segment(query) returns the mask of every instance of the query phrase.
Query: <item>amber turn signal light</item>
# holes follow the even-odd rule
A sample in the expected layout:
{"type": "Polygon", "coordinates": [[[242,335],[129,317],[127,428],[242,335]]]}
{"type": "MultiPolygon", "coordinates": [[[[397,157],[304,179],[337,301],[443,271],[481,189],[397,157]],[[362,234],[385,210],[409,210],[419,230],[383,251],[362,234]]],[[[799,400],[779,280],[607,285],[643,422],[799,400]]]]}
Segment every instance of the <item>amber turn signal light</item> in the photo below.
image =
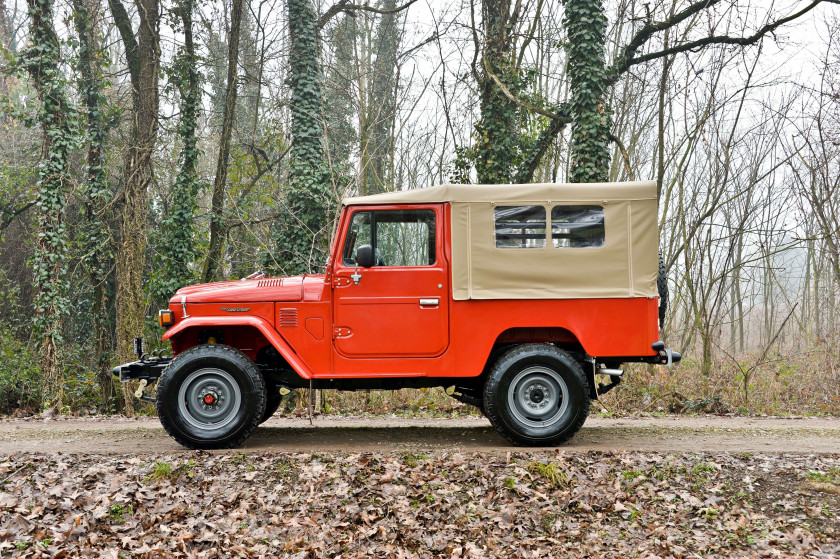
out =
{"type": "Polygon", "coordinates": [[[159,323],[161,327],[168,328],[174,324],[174,313],[170,310],[159,310],[159,323]]]}

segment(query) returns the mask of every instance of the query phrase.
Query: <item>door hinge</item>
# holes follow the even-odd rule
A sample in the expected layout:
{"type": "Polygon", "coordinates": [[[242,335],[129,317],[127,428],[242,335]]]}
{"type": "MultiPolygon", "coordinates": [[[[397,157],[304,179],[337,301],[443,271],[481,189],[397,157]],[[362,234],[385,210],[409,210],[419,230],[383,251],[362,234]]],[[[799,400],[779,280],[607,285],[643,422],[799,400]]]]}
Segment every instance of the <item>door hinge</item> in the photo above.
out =
{"type": "Polygon", "coordinates": [[[333,334],[333,339],[344,338],[351,336],[351,329],[347,327],[334,327],[333,334]]]}
{"type": "Polygon", "coordinates": [[[341,287],[350,286],[351,282],[350,278],[346,276],[336,276],[333,283],[334,287],[341,287]]]}

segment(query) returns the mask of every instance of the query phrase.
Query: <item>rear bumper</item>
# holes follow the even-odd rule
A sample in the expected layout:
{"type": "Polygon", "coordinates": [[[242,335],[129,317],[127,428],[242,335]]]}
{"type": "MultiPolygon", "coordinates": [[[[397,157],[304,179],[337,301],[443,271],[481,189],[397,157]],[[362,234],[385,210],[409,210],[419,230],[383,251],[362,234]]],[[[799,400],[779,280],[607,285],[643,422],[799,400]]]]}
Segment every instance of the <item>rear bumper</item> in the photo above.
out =
{"type": "Polygon", "coordinates": [[[682,354],[670,348],[665,346],[664,342],[658,341],[652,344],[652,350],[657,351],[657,355],[653,357],[653,361],[648,361],[655,364],[661,364],[669,367],[673,364],[679,363],[682,358],[682,354]]]}
{"type": "Polygon", "coordinates": [[[595,358],[600,362],[619,363],[638,362],[670,366],[681,361],[682,357],[681,353],[665,346],[664,342],[658,341],[652,344],[652,348],[656,353],[653,355],[642,356],[600,357],[595,358]]]}

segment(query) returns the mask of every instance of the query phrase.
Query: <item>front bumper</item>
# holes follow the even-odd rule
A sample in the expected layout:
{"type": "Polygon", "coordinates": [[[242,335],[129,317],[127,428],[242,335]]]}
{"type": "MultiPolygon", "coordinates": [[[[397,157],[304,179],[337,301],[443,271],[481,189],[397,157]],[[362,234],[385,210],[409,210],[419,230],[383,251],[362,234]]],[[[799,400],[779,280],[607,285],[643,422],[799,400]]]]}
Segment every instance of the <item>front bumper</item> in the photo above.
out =
{"type": "Polygon", "coordinates": [[[145,380],[150,383],[157,380],[162,374],[172,360],[172,357],[143,357],[140,360],[115,366],[112,370],[112,374],[118,377],[120,382],[124,383],[133,380],[145,380]]]}

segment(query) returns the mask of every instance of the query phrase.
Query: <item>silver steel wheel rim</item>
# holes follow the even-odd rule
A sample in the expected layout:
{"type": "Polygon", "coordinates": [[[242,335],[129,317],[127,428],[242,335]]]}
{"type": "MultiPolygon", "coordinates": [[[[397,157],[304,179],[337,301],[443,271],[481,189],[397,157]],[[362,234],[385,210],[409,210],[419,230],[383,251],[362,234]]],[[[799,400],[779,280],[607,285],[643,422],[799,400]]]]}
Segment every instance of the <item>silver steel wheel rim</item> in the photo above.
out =
{"type": "Polygon", "coordinates": [[[569,404],[569,392],[566,382],[559,373],[545,366],[533,366],[525,369],[516,374],[509,385],[507,397],[510,412],[517,421],[529,427],[540,428],[550,427],[560,421],[567,411],[569,404]]]}
{"type": "Polygon", "coordinates": [[[207,368],[197,370],[189,374],[181,385],[178,396],[178,404],[181,415],[188,424],[200,430],[211,430],[225,427],[234,420],[242,404],[241,391],[238,384],[229,373],[217,368],[207,368]],[[207,401],[208,395],[212,395],[214,401],[211,403],[207,401]]]}

